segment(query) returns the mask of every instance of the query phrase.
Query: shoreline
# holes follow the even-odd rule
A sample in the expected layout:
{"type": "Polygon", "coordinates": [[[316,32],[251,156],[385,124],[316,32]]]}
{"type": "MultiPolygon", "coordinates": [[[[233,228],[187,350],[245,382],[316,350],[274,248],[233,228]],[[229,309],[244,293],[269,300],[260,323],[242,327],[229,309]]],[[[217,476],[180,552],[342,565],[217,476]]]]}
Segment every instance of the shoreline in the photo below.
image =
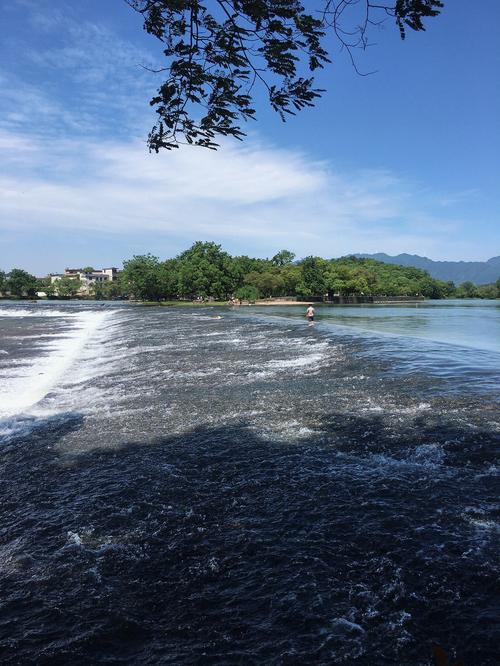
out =
{"type": "MultiPolygon", "coordinates": [[[[268,305],[273,306],[296,305],[306,306],[313,305],[313,307],[328,306],[342,306],[351,305],[355,306],[370,305],[387,305],[402,304],[400,305],[423,303],[427,300],[433,300],[431,299],[412,299],[403,301],[399,300],[367,302],[352,303],[352,302],[339,303],[319,301],[285,301],[277,300],[252,303],[248,305],[266,306],[268,305]]],[[[439,300],[447,300],[445,299],[436,299],[439,300]]]]}
{"type": "MultiPolygon", "coordinates": [[[[294,301],[272,300],[268,300],[264,301],[257,301],[248,305],[256,306],[269,306],[267,305],[273,306],[282,305],[280,306],[289,305],[307,305],[305,306],[311,305],[312,301],[294,301]]],[[[324,303],[318,302],[317,305],[325,304],[324,303]]]]}

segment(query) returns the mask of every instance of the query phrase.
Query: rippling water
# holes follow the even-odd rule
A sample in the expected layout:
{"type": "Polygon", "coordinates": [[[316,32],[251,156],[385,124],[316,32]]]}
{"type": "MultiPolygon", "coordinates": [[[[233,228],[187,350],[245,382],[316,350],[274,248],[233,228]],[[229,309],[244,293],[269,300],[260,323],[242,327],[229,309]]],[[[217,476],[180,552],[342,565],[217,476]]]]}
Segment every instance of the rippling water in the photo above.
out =
{"type": "Polygon", "coordinates": [[[499,487],[497,469],[500,438],[500,308],[485,302],[404,307],[320,308],[316,327],[306,327],[300,308],[181,309],[105,304],[0,304],[0,455],[1,481],[0,566],[0,659],[5,664],[430,664],[433,642],[471,666],[498,664],[499,487]]]}

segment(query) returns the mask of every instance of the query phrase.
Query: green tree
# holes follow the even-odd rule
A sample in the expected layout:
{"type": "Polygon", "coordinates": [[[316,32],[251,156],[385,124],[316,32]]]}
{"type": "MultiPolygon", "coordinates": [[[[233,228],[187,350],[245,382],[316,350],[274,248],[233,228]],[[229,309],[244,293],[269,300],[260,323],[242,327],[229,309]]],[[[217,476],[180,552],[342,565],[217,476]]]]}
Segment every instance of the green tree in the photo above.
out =
{"type": "Polygon", "coordinates": [[[66,298],[70,298],[76,296],[78,292],[82,286],[80,279],[68,276],[64,276],[55,282],[55,292],[59,297],[66,298]]]}
{"type": "Polygon", "coordinates": [[[0,293],[3,293],[6,289],[7,282],[7,278],[6,273],[2,270],[0,270],[0,293]]]}
{"type": "Polygon", "coordinates": [[[231,273],[234,284],[234,289],[236,290],[245,285],[245,278],[249,273],[256,272],[263,272],[271,267],[269,260],[252,258],[245,256],[237,256],[231,258],[231,273]]]}
{"type": "Polygon", "coordinates": [[[326,273],[328,266],[328,262],[320,257],[309,256],[302,260],[299,264],[301,272],[301,276],[296,288],[299,295],[306,298],[322,296],[327,292],[326,273]]]}
{"type": "Polygon", "coordinates": [[[254,287],[263,297],[269,297],[283,294],[284,286],[284,282],[279,273],[270,271],[265,271],[263,272],[252,272],[246,276],[245,281],[246,285],[254,287]]]}
{"type": "Polygon", "coordinates": [[[495,299],[497,296],[497,286],[493,283],[491,284],[477,285],[477,290],[479,298],[486,299],[495,299]]]}
{"type": "Polygon", "coordinates": [[[325,274],[325,281],[326,289],[329,293],[338,294],[344,298],[353,294],[366,294],[368,291],[368,282],[358,267],[340,264],[338,265],[334,264],[329,266],[325,274]]]}
{"type": "Polygon", "coordinates": [[[438,299],[447,298],[455,293],[455,286],[453,282],[434,279],[429,276],[420,281],[420,293],[427,298],[438,299]]]}
{"type": "Polygon", "coordinates": [[[112,282],[104,281],[105,282],[92,281],[89,286],[89,291],[92,296],[97,300],[106,300],[109,296],[109,290],[108,286],[112,282]]]}
{"type": "Polygon", "coordinates": [[[478,290],[476,286],[473,282],[469,281],[465,281],[458,287],[457,292],[457,298],[478,298],[478,290]]]}
{"type": "Polygon", "coordinates": [[[241,300],[245,300],[251,302],[257,300],[260,296],[259,290],[254,286],[250,285],[246,285],[238,288],[235,292],[235,297],[241,300]]]}
{"type": "Polygon", "coordinates": [[[282,250],[272,257],[271,261],[272,265],[282,267],[293,263],[296,255],[292,252],[287,250],[282,250]]]}
{"type": "Polygon", "coordinates": [[[198,241],[190,248],[177,257],[179,276],[179,293],[192,298],[200,296],[204,298],[211,297],[219,299],[225,299],[234,292],[236,287],[231,256],[222,250],[220,245],[213,242],[204,242],[198,241]]]}
{"type": "Polygon", "coordinates": [[[162,292],[165,298],[174,299],[178,297],[179,291],[179,263],[178,259],[171,259],[162,263],[160,269],[160,283],[162,292]]]}
{"type": "Polygon", "coordinates": [[[454,292],[454,284],[433,279],[427,272],[417,268],[388,264],[368,258],[360,258],[349,256],[328,262],[325,279],[329,293],[345,296],[362,294],[366,295],[409,296],[423,295],[434,298],[442,298],[454,292]]]}
{"type": "Polygon", "coordinates": [[[33,297],[37,290],[37,278],[22,269],[13,268],[9,273],[5,282],[5,290],[10,292],[14,296],[21,298],[24,296],[33,297]]]}
{"type": "Polygon", "coordinates": [[[135,298],[141,300],[149,300],[156,301],[161,299],[164,295],[162,288],[161,273],[160,263],[158,258],[150,254],[144,255],[136,255],[131,259],[124,262],[124,268],[121,275],[121,280],[123,285],[127,292],[135,298]]]}
{"type": "Polygon", "coordinates": [[[38,281],[38,287],[37,291],[45,293],[47,297],[51,298],[51,297],[55,296],[56,292],[55,286],[52,282],[50,276],[42,278],[38,281]]]}
{"type": "Polygon", "coordinates": [[[284,295],[292,295],[296,294],[297,286],[299,284],[301,276],[301,269],[299,266],[292,264],[285,264],[279,269],[279,274],[283,281],[284,287],[284,295]]]}
{"type": "Polygon", "coordinates": [[[262,85],[271,106],[283,120],[289,115],[313,105],[323,91],[314,86],[314,72],[330,61],[323,43],[332,33],[353,59],[353,50],[369,45],[369,28],[388,16],[392,17],[403,40],[407,28],[418,31],[424,30],[423,19],[438,15],[444,3],[439,0],[383,0],[377,3],[361,0],[364,17],[359,25],[359,14],[351,23],[349,8],[356,3],[352,0],[322,0],[323,12],[308,13],[297,0],[217,0],[211,3],[201,0],[126,0],[130,7],[142,15],[145,30],[161,42],[166,60],[157,71],[164,73],[165,79],[151,102],[159,118],[149,135],[149,148],[155,150],[177,148],[181,142],[215,149],[218,145],[215,140],[222,136],[244,137],[240,122],[255,118],[253,103],[255,82],[262,85]]]}
{"type": "Polygon", "coordinates": [[[82,272],[86,273],[90,273],[94,272],[95,269],[91,266],[87,266],[83,268],[82,267],[82,272]]]}
{"type": "MultiPolygon", "coordinates": [[[[214,242],[198,242],[175,258],[162,262],[150,255],[136,257],[124,263],[125,267],[117,282],[102,283],[101,290],[114,289],[107,297],[124,297],[130,294],[140,299],[153,300],[184,297],[214,297],[225,301],[231,294],[243,298],[262,296],[298,295],[304,298],[323,297],[326,293],[339,294],[344,297],[355,295],[377,295],[414,297],[421,294],[431,298],[445,298],[455,293],[454,283],[434,279],[425,271],[417,268],[388,264],[368,258],[344,257],[334,260],[326,260],[320,257],[308,257],[296,263],[291,263],[291,256],[274,257],[270,260],[253,258],[245,256],[232,257],[214,242]]],[[[485,285],[479,288],[471,283],[473,295],[491,298],[492,285],[485,285]]],[[[457,290],[457,294],[466,297],[464,291],[457,290]]]]}
{"type": "Polygon", "coordinates": [[[93,281],[90,285],[89,290],[92,296],[97,300],[103,300],[124,298],[126,294],[126,290],[122,282],[121,277],[117,278],[119,279],[103,281],[104,282],[93,281]]]}
{"type": "Polygon", "coordinates": [[[444,297],[447,298],[453,297],[455,295],[456,289],[455,285],[453,281],[449,280],[444,282],[444,297]]]}
{"type": "Polygon", "coordinates": [[[495,284],[497,291],[496,298],[500,298],[500,276],[495,283],[495,284]]]}
{"type": "Polygon", "coordinates": [[[123,281],[121,273],[115,279],[106,283],[107,286],[108,296],[111,299],[122,299],[127,297],[127,288],[123,281]]]}

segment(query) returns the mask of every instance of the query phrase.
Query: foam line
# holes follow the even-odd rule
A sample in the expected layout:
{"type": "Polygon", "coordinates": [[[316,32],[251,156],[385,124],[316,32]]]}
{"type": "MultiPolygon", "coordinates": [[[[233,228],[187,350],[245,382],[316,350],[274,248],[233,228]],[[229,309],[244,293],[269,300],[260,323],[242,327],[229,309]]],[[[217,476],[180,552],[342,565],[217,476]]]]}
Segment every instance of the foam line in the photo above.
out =
{"type": "Polygon", "coordinates": [[[50,351],[47,355],[39,358],[31,365],[23,369],[22,373],[15,376],[6,378],[0,384],[0,419],[5,419],[25,413],[43,399],[60,381],[68,369],[79,356],[83,347],[110,313],[104,312],[85,312],[77,314],[74,326],[66,330],[68,335],[51,342],[50,351]]]}
{"type": "Polygon", "coordinates": [[[79,317],[80,313],[57,310],[44,306],[39,306],[32,309],[27,309],[12,307],[0,308],[0,317],[9,317],[15,318],[36,317],[79,317]]]}

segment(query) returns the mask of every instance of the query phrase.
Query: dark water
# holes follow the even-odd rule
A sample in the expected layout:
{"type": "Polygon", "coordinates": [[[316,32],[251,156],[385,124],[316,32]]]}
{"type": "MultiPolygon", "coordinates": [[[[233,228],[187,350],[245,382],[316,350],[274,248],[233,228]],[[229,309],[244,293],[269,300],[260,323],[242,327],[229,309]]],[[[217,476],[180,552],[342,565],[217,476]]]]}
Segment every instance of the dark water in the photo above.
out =
{"type": "Polygon", "coordinates": [[[42,306],[10,305],[0,308],[0,495],[0,661],[6,664],[430,664],[433,642],[468,665],[492,665],[500,662],[498,457],[500,440],[499,355],[494,349],[480,349],[407,334],[388,336],[334,321],[326,311],[315,328],[307,328],[295,309],[265,312],[47,304],[42,306]]]}

